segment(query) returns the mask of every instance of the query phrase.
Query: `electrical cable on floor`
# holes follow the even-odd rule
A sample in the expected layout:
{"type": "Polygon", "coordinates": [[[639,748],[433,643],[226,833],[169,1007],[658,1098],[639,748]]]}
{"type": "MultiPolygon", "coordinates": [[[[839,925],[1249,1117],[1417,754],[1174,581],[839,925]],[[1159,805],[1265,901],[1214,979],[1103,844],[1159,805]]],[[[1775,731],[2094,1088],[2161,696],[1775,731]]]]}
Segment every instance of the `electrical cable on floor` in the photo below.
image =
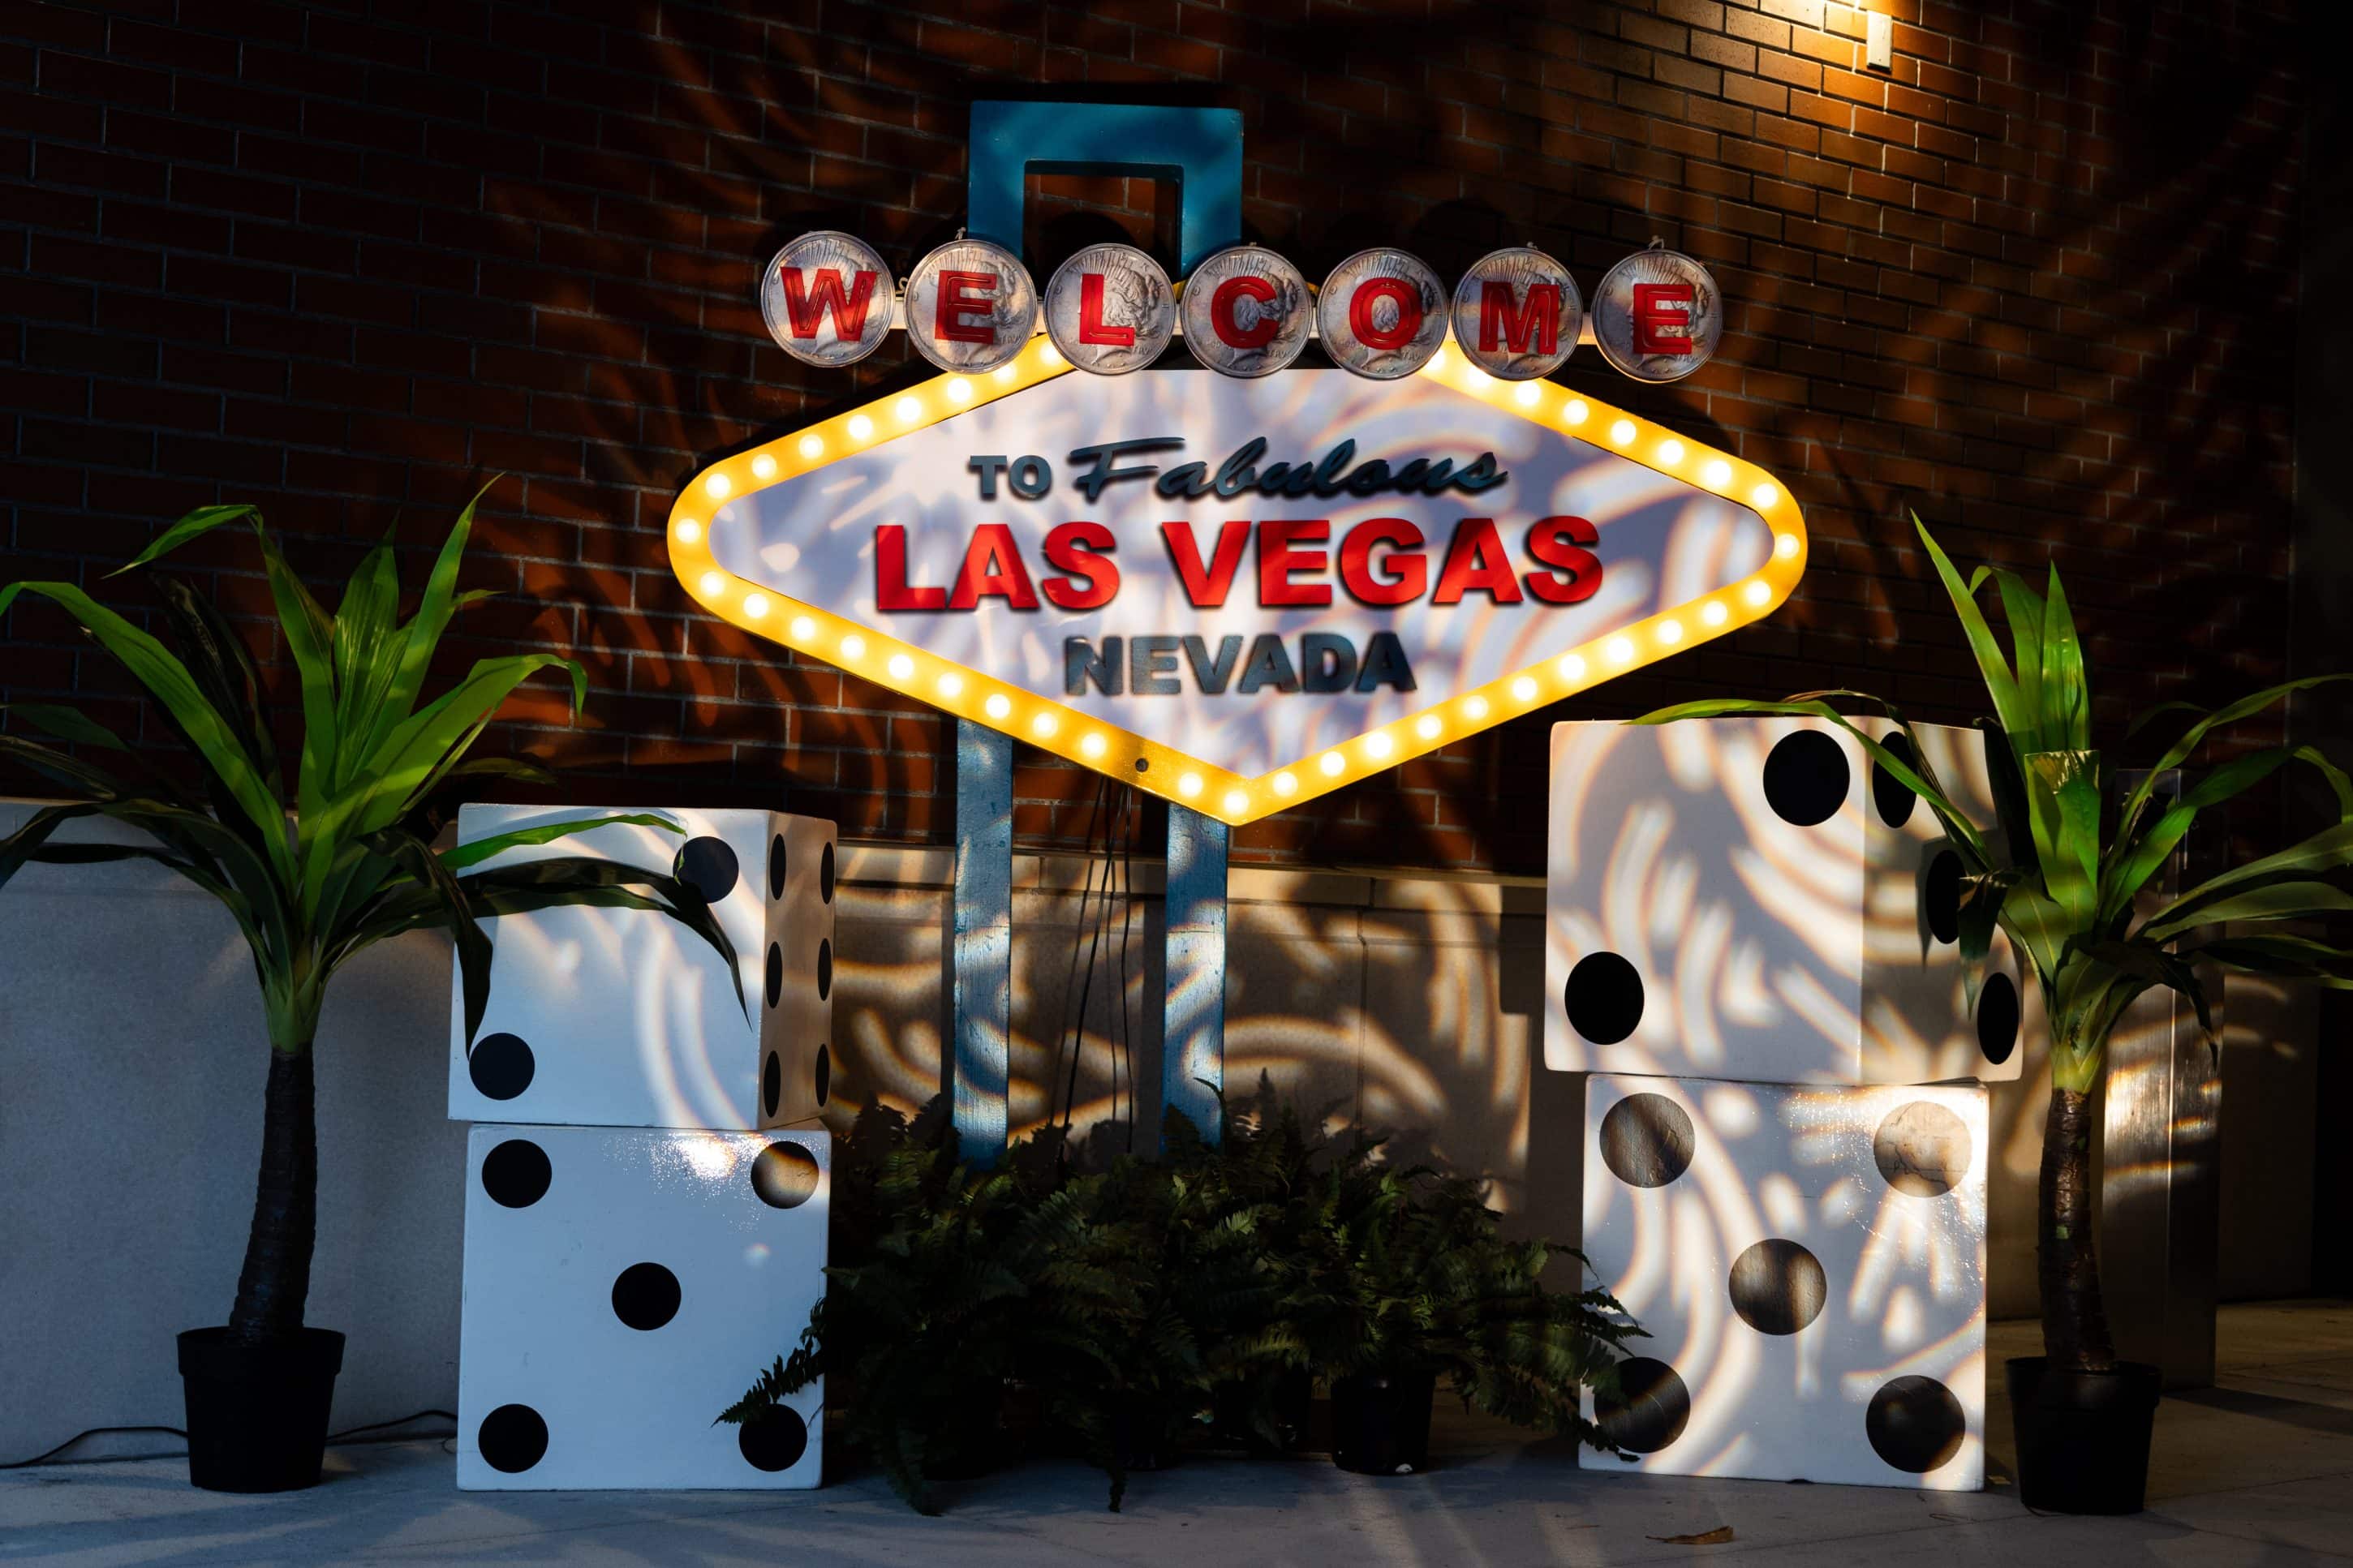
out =
{"type": "MultiPolygon", "coordinates": [[[[53,1461],[55,1457],[95,1436],[150,1433],[166,1434],[186,1441],[187,1434],[184,1429],[164,1426],[109,1426],[86,1429],[38,1456],[27,1459],[0,1463],[0,1471],[28,1468],[53,1461]]],[[[403,1426],[429,1416],[442,1417],[454,1423],[458,1417],[453,1411],[437,1408],[422,1410],[396,1419],[359,1426],[329,1435],[325,1441],[330,1447],[354,1438],[360,1434],[403,1426]]],[[[370,1441],[447,1439],[452,1433],[417,1433],[396,1438],[376,1438],[370,1441]]],[[[149,1454],[125,1458],[181,1458],[185,1454],[149,1454]]]]}
{"type": "Polygon", "coordinates": [[[0,1470],[21,1468],[39,1465],[91,1436],[113,1434],[164,1433],[186,1440],[186,1433],[182,1429],[160,1426],[112,1426],[86,1429],[42,1454],[23,1460],[0,1463],[0,1470]]]}

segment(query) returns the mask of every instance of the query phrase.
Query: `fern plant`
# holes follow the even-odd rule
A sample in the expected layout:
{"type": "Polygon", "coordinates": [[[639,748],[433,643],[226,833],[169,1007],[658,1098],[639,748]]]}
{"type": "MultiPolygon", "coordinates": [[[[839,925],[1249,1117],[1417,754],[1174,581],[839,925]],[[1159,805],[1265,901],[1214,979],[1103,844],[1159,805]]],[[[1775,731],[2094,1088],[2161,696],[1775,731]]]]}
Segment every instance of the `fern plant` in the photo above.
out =
{"type": "Polygon", "coordinates": [[[1635,1332],[1603,1293],[1550,1293],[1536,1277],[1565,1247],[1502,1242],[1475,1184],[1380,1167],[1368,1139],[1337,1149],[1262,1099],[1259,1112],[1226,1118],[1216,1143],[1172,1115],[1160,1162],[1120,1158],[1099,1173],[1071,1171],[1050,1134],[1024,1142],[1003,1168],[978,1171],[956,1160],[944,1118],[930,1110],[913,1126],[870,1111],[855,1129],[835,1187],[849,1260],[828,1270],[829,1289],[789,1357],[780,1357],[720,1420],[754,1422],[824,1375],[848,1402],[847,1426],[913,1507],[934,1512],[940,1468],[998,1442],[996,1393],[1009,1378],[1036,1393],[1050,1432],[1106,1472],[1115,1510],[1135,1464],[1171,1456],[1218,1408],[1240,1412],[1271,1448],[1283,1446],[1272,1394],[1280,1379],[1375,1369],[1450,1371],[1466,1402],[1514,1420],[1609,1444],[1577,1415],[1577,1384],[1614,1388],[1613,1350],[1635,1332]]]}
{"type": "Polygon", "coordinates": [[[1358,1132],[1333,1154],[1302,1198],[1307,1276],[1298,1311],[1311,1355],[1325,1374],[1438,1374],[1448,1379],[1466,1405],[1524,1426],[1543,1428],[1615,1454],[1617,1444],[1580,1412],[1579,1389],[1588,1386],[1605,1401],[1616,1393],[1618,1351],[1641,1331],[1605,1290],[1548,1290],[1542,1278],[1556,1259],[1571,1261],[1581,1278],[1587,1260],[1575,1249],[1547,1241],[1507,1242],[1478,1182],[1419,1167],[1391,1167],[1377,1160],[1379,1142],[1358,1132]]]}
{"type": "Polygon", "coordinates": [[[1269,1244],[1280,1235],[1273,1206],[1235,1194],[1216,1162],[1151,1163],[1123,1156],[1100,1174],[1070,1175],[1036,1206],[1043,1263],[1023,1359],[1024,1376],[1038,1387],[1048,1415],[1110,1479],[1110,1507],[1118,1510],[1131,1468],[1164,1464],[1205,1427],[1221,1389],[1266,1387],[1284,1366],[1303,1363],[1303,1345],[1285,1319],[1298,1275],[1295,1260],[1269,1244]]]}
{"type": "Polygon", "coordinates": [[[717,1420],[733,1425],[756,1421],[823,1377],[839,1395],[849,1385],[848,1429],[902,1499],[923,1514],[936,1513],[935,1479],[984,1464],[997,1443],[1002,1390],[1017,1373],[1045,1237],[1029,1220],[1024,1189],[1013,1168],[979,1169],[955,1160],[954,1138],[936,1115],[916,1129],[871,1112],[860,1118],[848,1165],[865,1173],[864,1190],[849,1196],[851,1225],[866,1231],[865,1246],[827,1270],[828,1285],[789,1357],[781,1357],[717,1420]]]}
{"type": "Polygon", "coordinates": [[[541,670],[567,671],[575,712],[586,689],[583,667],[553,653],[482,659],[437,696],[425,693],[440,641],[457,613],[490,595],[457,587],[476,504],[469,503],[445,538],[411,616],[398,618],[401,585],[389,536],[364,557],[331,614],[289,566],[255,507],[214,505],[187,513],[120,571],[144,568],[196,537],[227,524],[250,526],[301,693],[301,742],[290,757],[275,747],[258,665],[236,626],[184,580],[151,573],[169,646],[69,582],[18,581],[0,588],[0,614],[26,594],[52,601],[137,681],[202,770],[193,787],[74,708],[23,704],[8,710],[19,722],[76,747],[71,753],[14,733],[0,735],[0,754],[70,790],[77,799],[37,811],[0,846],[0,887],[26,864],[151,860],[204,889],[226,908],[245,938],[261,993],[269,1052],[262,1159],[252,1225],[229,1322],[230,1342],[255,1347],[290,1341],[301,1331],[317,1225],[313,1047],[329,983],[341,967],[374,943],[413,930],[445,927],[454,935],[469,1044],[487,1005],[491,944],[481,920],[565,904],[652,910],[683,922],[736,967],[731,947],[698,895],[672,878],[568,856],[505,868],[484,864],[507,847],[543,844],[616,820],[681,832],[658,816],[612,816],[527,828],[438,853],[427,800],[440,786],[474,776],[550,783],[544,771],[515,760],[466,756],[509,695],[541,670]],[[118,823],[142,837],[127,843],[58,843],[57,829],[92,816],[118,823]],[[118,757],[125,772],[89,760],[96,752],[118,757]]]}
{"type": "Polygon", "coordinates": [[[2005,931],[2032,966],[2050,1023],[2052,1082],[2040,1173],[2039,1268],[2045,1348],[2054,1369],[2097,1372],[2116,1366],[2094,1243],[2089,1157],[2093,1096],[2105,1068],[2107,1041],[2126,1006],[2149,989],[2167,986],[2189,998],[2211,1043],[2211,1010],[2196,966],[2353,986],[2353,952],[2281,928],[2284,922],[2337,917],[2353,909],[2353,895],[2323,878],[2353,864],[2353,790],[2345,773],[2310,746],[2263,747],[2184,776],[2168,799],[2159,781],[2189,763],[2217,732],[2315,686],[2353,676],[2317,676],[2274,685],[2211,710],[2169,702],[2144,716],[2134,731],[2167,713],[2188,713],[2190,721],[2129,789],[2094,744],[2085,658],[2055,564],[2042,593],[2006,567],[1979,566],[1966,582],[1915,514],[1914,525],[1961,623],[1993,709],[1986,752],[1999,821],[1990,832],[1957,810],[1900,710],[1883,700],[1849,689],[1806,692],[1780,701],[1708,700],[1660,710],[1634,721],[1651,724],[1731,714],[1812,716],[1836,723],[1931,808],[1966,868],[1959,934],[1971,1000],[1996,927],[2005,931]],[[2316,769],[2335,793],[2337,820],[2289,847],[2232,868],[2168,899],[2153,890],[2196,819],[2297,762],[2316,769]],[[1832,699],[1868,703],[1897,722],[1910,748],[1906,755],[1864,733],[1832,706],[1832,699]],[[1998,590],[2011,644],[2005,655],[1977,597],[1989,577],[1998,590]]]}

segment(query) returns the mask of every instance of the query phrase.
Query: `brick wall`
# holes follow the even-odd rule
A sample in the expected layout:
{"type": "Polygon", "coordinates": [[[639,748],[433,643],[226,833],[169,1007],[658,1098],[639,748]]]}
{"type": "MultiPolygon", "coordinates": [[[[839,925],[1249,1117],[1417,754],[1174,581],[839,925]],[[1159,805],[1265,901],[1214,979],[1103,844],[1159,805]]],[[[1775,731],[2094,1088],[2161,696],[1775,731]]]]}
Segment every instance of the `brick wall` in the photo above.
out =
{"type": "MultiPolygon", "coordinates": [[[[1715,363],[1673,389],[1638,388],[1583,351],[1561,376],[1787,475],[1817,542],[1799,595],[1771,623],[1240,834],[1241,858],[1540,868],[1545,724],[1705,692],[1860,685],[1947,720],[1976,710],[1973,679],[1903,520],[1915,505],[1960,555],[2061,563],[2087,627],[2106,720],[2155,700],[2276,674],[2286,645],[2299,47],[2291,4],[1873,0],[1895,14],[1894,72],[1863,68],[1862,12],[1825,0],[1651,0],[1549,6],[1128,0],[1060,9],[1012,4],[721,5],[391,0],[338,5],[167,0],[100,7],[12,1],[0,10],[0,497],[13,575],[69,577],[125,605],[145,603],[135,579],[99,580],[163,520],[215,499],[261,501],[300,565],[336,578],[396,521],[415,576],[450,511],[496,471],[468,583],[511,592],[472,616],[453,657],[538,646],[576,654],[592,672],[587,718],[569,722],[553,687],[514,705],[491,743],[580,771],[575,795],[651,802],[788,799],[860,835],[936,840],[951,822],[949,730],[929,710],[697,616],[669,574],[659,529],[674,489],[707,458],[918,375],[896,343],[850,374],[805,371],[766,341],[752,300],[753,268],[786,236],[820,225],[864,234],[901,268],[960,222],[967,101],[1029,91],[1239,107],[1246,124],[1246,223],[1314,277],[1363,243],[1400,242],[1450,272],[1493,245],[1534,239],[1587,281],[1653,235],[1707,261],[1725,287],[1732,323],[1715,363]]],[[[0,700],[77,696],[135,725],[123,680],[43,607],[26,605],[5,628],[0,700]]],[[[1073,244],[1106,203],[1142,242],[1167,249],[1166,194],[1141,181],[1055,184],[1034,247],[1073,244]]],[[[1017,826],[1030,840],[1082,834],[1093,777],[1025,752],[1017,826]]],[[[187,558],[266,637],[249,545],[225,536],[187,558]]]]}

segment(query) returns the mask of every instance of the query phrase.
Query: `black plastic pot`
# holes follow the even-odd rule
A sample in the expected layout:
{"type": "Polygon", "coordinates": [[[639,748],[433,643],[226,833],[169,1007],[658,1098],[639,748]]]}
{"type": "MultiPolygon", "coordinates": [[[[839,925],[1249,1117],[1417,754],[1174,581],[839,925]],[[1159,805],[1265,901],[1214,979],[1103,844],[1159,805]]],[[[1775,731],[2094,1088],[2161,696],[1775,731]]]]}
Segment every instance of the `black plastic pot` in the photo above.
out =
{"type": "Polygon", "coordinates": [[[944,1480],[968,1480],[988,1474],[1006,1463],[1010,1456],[1006,1416],[1011,1400],[1003,1379],[976,1379],[944,1405],[928,1428],[944,1438],[925,1445],[923,1467],[928,1478],[944,1480]]]}
{"type": "Polygon", "coordinates": [[[2151,1436],[2161,1384],[2158,1368],[2124,1362],[2113,1373],[2052,1371],[2043,1357],[2009,1359],[2006,1368],[2019,1462],[2021,1500],[2035,1510],[2074,1514],[2115,1515],[2139,1512],[2144,1507],[2151,1436]]]}
{"type": "Polygon", "coordinates": [[[1434,1373],[1356,1374],[1334,1379],[1331,1387],[1334,1461],[1338,1468],[1358,1473],[1385,1476],[1413,1473],[1426,1468],[1436,1379],[1434,1373]]]}
{"type": "Polygon", "coordinates": [[[183,1377],[191,1483],[200,1489],[234,1492],[267,1492],[302,1489],[319,1483],[334,1385],[346,1340],[335,1331],[305,1329],[290,1342],[256,1347],[233,1344],[225,1327],[187,1331],[177,1335],[179,1369],[183,1377]]]}

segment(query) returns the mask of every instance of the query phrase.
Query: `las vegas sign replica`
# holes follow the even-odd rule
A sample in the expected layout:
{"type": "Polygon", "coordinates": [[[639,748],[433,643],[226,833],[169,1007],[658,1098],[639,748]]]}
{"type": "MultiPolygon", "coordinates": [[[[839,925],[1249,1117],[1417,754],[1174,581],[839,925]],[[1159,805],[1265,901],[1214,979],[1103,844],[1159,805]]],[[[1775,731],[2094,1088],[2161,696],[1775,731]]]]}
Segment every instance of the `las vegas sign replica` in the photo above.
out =
{"type": "Polygon", "coordinates": [[[1637,380],[1672,381],[1704,363],[1723,329],[1721,295],[1697,262],[1655,247],[1625,258],[1585,302],[1560,264],[1525,246],[1484,257],[1451,290],[1426,263],[1391,247],[1346,258],[1316,291],[1274,251],[1240,245],[1203,259],[1181,291],[1152,258],[1124,245],[1090,246],[1039,289],[1013,254],[978,238],[950,241],[917,263],[902,291],[870,246],[829,231],[794,240],[762,275],[761,303],[777,342],[807,363],[847,366],[901,324],[938,376],[712,464],[688,484],[669,521],[672,568],[705,608],[763,637],[1236,826],[1254,820],[1759,619],[1786,600],[1805,565],[1808,536],[1786,486],[1754,464],[1544,379],[1574,351],[1584,316],[1609,363],[1637,380]],[[1152,367],[1176,334],[1206,369],[1152,367]],[[1336,369],[1293,363],[1313,335],[1336,369]]]}

